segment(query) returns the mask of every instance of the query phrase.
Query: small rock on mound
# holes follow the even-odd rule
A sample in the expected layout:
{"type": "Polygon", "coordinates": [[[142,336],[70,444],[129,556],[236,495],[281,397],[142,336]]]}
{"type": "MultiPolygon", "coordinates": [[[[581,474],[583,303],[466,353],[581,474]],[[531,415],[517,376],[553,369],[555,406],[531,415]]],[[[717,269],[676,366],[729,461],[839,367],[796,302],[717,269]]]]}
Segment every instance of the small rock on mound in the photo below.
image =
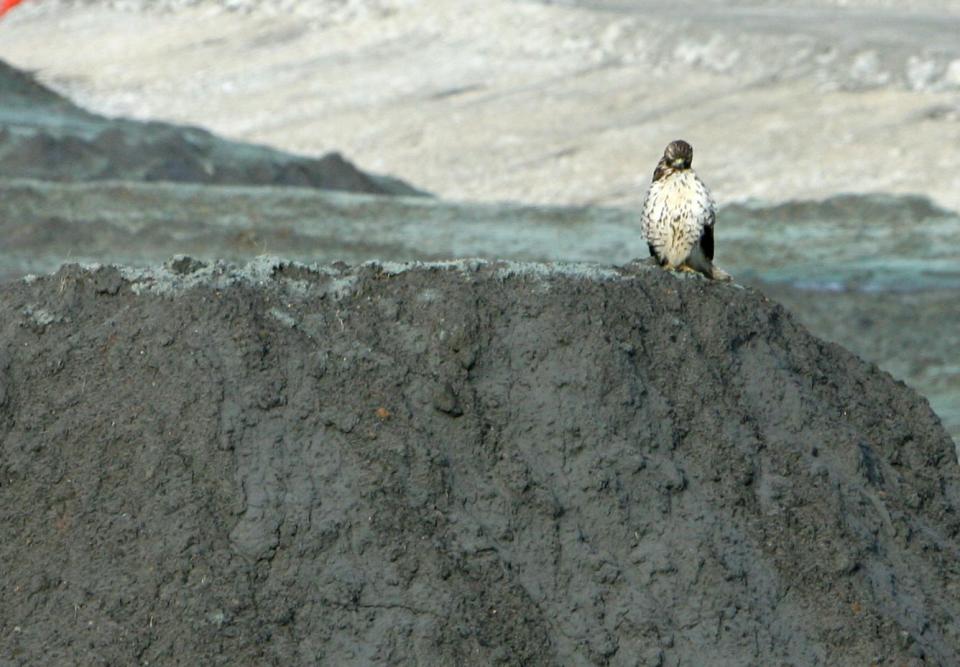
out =
{"type": "Polygon", "coordinates": [[[475,263],[327,268],[264,261],[239,269],[181,258],[162,271],[66,268],[53,276],[0,287],[0,562],[0,616],[7,655],[27,663],[379,664],[674,665],[718,665],[959,664],[960,473],[944,430],[921,396],[838,347],[813,338],[783,310],[755,292],[646,269],[475,263]]]}

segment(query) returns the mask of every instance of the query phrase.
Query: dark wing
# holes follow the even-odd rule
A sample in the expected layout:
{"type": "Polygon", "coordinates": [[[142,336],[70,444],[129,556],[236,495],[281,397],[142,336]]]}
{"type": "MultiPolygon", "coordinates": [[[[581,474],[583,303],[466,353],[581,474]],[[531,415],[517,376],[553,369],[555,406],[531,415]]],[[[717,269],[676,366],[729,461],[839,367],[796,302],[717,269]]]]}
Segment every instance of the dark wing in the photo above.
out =
{"type": "Polygon", "coordinates": [[[700,239],[700,244],[703,254],[708,260],[712,261],[714,257],[714,231],[715,213],[711,212],[710,218],[707,225],[705,225],[700,239]]]}
{"type": "Polygon", "coordinates": [[[658,163],[654,173],[652,181],[655,182],[667,175],[670,170],[669,166],[663,158],[658,163]]]}

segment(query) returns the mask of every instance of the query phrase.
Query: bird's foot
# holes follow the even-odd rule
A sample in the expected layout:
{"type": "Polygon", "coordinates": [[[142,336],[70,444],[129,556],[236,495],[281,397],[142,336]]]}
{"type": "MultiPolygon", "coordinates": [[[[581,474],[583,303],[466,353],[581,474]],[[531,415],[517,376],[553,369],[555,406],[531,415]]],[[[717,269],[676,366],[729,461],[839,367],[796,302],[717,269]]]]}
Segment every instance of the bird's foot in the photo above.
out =
{"type": "Polygon", "coordinates": [[[697,270],[685,263],[679,266],[678,269],[680,272],[689,273],[699,273],[697,270]]]}

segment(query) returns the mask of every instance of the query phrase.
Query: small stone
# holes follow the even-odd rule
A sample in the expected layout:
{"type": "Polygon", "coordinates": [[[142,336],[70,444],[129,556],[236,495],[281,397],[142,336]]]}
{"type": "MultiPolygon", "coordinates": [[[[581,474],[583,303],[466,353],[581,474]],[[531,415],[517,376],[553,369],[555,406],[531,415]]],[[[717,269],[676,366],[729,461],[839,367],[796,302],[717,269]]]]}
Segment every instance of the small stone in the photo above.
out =
{"type": "Polygon", "coordinates": [[[433,398],[433,405],[439,411],[454,417],[460,417],[463,413],[459,400],[452,387],[449,383],[445,383],[435,391],[433,398]]]}

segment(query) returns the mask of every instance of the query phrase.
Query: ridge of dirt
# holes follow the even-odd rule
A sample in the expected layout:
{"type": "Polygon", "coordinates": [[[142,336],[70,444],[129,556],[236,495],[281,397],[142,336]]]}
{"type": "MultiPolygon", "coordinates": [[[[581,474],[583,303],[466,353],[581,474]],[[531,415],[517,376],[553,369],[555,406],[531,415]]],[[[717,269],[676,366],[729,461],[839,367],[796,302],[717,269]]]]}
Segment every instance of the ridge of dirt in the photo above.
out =
{"type": "Polygon", "coordinates": [[[0,562],[0,654],[5,664],[76,663],[666,665],[693,664],[708,651],[713,665],[957,664],[960,476],[949,439],[925,400],[869,363],[809,335],[787,312],[755,291],[671,275],[642,266],[546,265],[472,261],[410,265],[312,266],[265,259],[240,268],[179,257],[154,270],[68,266],[54,275],[0,285],[0,562]]]}

